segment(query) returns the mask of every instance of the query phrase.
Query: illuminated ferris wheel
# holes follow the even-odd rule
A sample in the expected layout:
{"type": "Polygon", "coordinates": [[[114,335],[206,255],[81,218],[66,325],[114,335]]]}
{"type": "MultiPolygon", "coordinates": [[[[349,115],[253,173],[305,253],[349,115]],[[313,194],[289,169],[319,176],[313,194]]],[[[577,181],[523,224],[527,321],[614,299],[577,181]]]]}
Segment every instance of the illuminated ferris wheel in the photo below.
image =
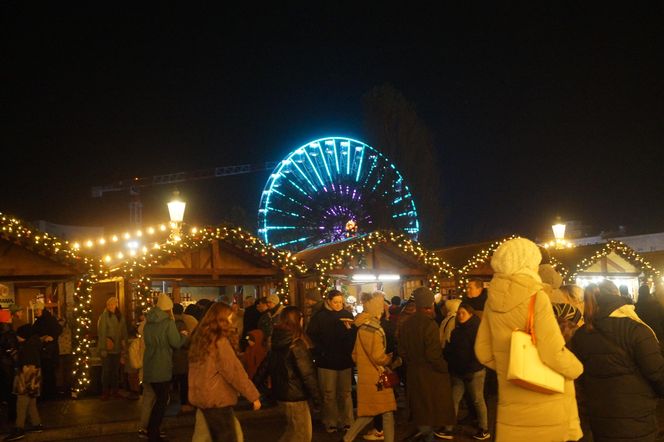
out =
{"type": "Polygon", "coordinates": [[[400,172],[384,155],[365,143],[344,137],[331,137],[313,141],[293,151],[273,170],[261,196],[258,217],[260,238],[274,246],[297,250],[339,240],[380,229],[402,230],[416,240],[419,230],[419,223],[413,197],[400,172]]]}

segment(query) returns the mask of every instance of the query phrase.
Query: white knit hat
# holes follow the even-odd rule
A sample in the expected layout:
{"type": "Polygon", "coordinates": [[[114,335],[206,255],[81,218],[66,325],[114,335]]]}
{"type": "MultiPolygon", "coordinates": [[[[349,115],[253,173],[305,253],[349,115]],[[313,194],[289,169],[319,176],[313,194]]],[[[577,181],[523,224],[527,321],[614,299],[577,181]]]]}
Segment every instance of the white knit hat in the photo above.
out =
{"type": "Polygon", "coordinates": [[[456,298],[454,299],[450,299],[446,300],[444,304],[448,314],[456,314],[460,305],[462,301],[461,299],[456,298]]]}
{"type": "Polygon", "coordinates": [[[528,239],[522,238],[516,238],[507,241],[500,245],[493,255],[491,261],[491,265],[494,272],[507,275],[524,274],[531,276],[537,281],[541,283],[541,279],[538,273],[538,267],[541,260],[541,254],[537,245],[528,239]]]}
{"type": "Polygon", "coordinates": [[[159,308],[164,311],[168,311],[173,309],[173,303],[170,297],[165,293],[160,293],[158,297],[157,306],[159,308]]]}
{"type": "Polygon", "coordinates": [[[267,296],[267,301],[272,303],[276,305],[280,303],[280,299],[278,295],[276,294],[271,294],[267,296]]]}
{"type": "Polygon", "coordinates": [[[543,264],[539,266],[538,273],[541,278],[543,283],[549,284],[552,288],[557,289],[562,285],[563,279],[561,275],[555,269],[552,265],[548,264],[543,264]]]}

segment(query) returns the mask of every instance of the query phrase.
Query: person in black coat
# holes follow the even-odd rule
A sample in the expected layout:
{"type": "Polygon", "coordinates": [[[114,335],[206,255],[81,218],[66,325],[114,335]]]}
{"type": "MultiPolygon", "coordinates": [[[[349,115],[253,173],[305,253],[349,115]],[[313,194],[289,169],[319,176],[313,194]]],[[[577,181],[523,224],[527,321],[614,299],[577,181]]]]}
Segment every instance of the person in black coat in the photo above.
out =
{"type": "Polygon", "coordinates": [[[450,342],[445,345],[443,353],[448,364],[448,368],[451,375],[452,393],[456,416],[458,415],[459,403],[467,390],[477,415],[479,428],[474,438],[480,440],[489,439],[488,426],[488,415],[486,403],[484,397],[484,387],[486,371],[475,355],[474,347],[480,323],[480,318],[475,313],[474,309],[467,303],[462,302],[459,306],[455,319],[456,325],[451,334],[450,342]]]}
{"type": "Polygon", "coordinates": [[[12,390],[15,373],[15,369],[18,346],[18,340],[15,331],[12,327],[12,322],[0,323],[0,400],[8,404],[7,423],[12,427],[16,419],[16,396],[12,394],[12,390]]]}
{"type": "Polygon", "coordinates": [[[322,421],[328,433],[349,428],[353,421],[353,406],[351,394],[353,361],[351,355],[354,347],[356,332],[356,328],[353,324],[353,315],[344,308],[343,294],[337,290],[330,290],[325,297],[324,307],[313,316],[308,326],[307,333],[314,346],[314,357],[317,369],[319,384],[323,395],[322,414],[322,421]]]}
{"type": "Polygon", "coordinates": [[[638,299],[635,305],[635,310],[638,316],[654,331],[661,346],[664,346],[664,308],[651,293],[648,284],[643,284],[639,289],[639,294],[638,299]]]}
{"type": "Polygon", "coordinates": [[[28,416],[32,425],[28,430],[32,432],[42,432],[43,428],[35,399],[40,395],[41,363],[41,351],[42,343],[39,337],[34,333],[34,326],[26,324],[19,327],[16,333],[19,342],[17,356],[17,369],[13,392],[17,397],[17,415],[15,428],[3,441],[12,441],[24,438],[26,433],[25,424],[28,416]]]}
{"type": "Polygon", "coordinates": [[[272,390],[272,397],[278,401],[285,411],[287,423],[286,431],[279,440],[286,442],[307,442],[312,440],[312,423],[308,400],[312,399],[316,407],[322,401],[318,386],[316,371],[302,327],[304,317],[297,307],[288,306],[280,313],[279,322],[274,328],[272,338],[272,346],[270,354],[261,366],[254,379],[257,386],[263,386],[268,374],[271,378],[272,390]]]}
{"type": "Polygon", "coordinates": [[[599,284],[599,292],[596,296],[592,291],[585,291],[585,324],[573,335],[570,348],[584,365],[584,373],[579,379],[579,394],[589,421],[595,442],[609,441],[636,440],[643,442],[655,441],[658,431],[656,409],[658,398],[664,395],[664,360],[654,332],[640,320],[612,282],[606,281],[599,284]]]}
{"type": "Polygon", "coordinates": [[[53,398],[56,394],[56,375],[59,362],[59,351],[58,338],[62,332],[62,328],[57,319],[47,310],[42,302],[36,302],[34,311],[36,319],[33,325],[35,334],[41,339],[42,343],[41,361],[42,365],[43,381],[43,398],[53,398]]]}

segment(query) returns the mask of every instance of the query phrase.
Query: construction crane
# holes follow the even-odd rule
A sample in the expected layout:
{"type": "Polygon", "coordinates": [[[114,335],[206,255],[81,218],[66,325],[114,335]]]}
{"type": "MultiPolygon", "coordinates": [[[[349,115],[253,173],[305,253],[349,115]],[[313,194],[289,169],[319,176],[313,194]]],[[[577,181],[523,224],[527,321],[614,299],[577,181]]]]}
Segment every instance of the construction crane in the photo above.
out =
{"type": "Polygon", "coordinates": [[[190,181],[199,180],[257,172],[269,170],[272,170],[280,163],[276,162],[265,162],[263,163],[247,164],[228,166],[223,166],[211,168],[157,175],[149,177],[137,177],[121,180],[111,184],[102,186],[95,186],[91,188],[91,195],[95,198],[101,198],[106,192],[128,191],[131,197],[129,206],[130,212],[130,225],[137,227],[141,225],[142,221],[142,204],[140,200],[140,189],[152,186],[174,184],[190,181]]]}

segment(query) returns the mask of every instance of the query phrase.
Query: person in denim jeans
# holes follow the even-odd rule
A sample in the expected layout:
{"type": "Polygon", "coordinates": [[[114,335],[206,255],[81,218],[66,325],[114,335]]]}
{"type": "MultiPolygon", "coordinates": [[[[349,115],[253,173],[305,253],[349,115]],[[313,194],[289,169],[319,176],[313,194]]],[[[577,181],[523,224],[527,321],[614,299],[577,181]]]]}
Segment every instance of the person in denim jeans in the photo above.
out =
{"type": "Polygon", "coordinates": [[[452,392],[455,414],[458,415],[459,403],[467,389],[477,414],[479,429],[473,437],[478,440],[484,440],[489,439],[487,407],[484,398],[484,384],[486,372],[475,356],[474,346],[481,319],[474,314],[474,310],[468,303],[460,303],[456,317],[456,325],[451,334],[450,342],[444,347],[444,354],[451,374],[452,392]]]}
{"type": "Polygon", "coordinates": [[[353,360],[351,356],[355,342],[356,328],[353,324],[354,319],[351,313],[344,309],[344,303],[343,294],[337,290],[331,290],[326,294],[324,305],[312,318],[306,333],[314,344],[314,352],[319,384],[322,394],[322,420],[327,433],[332,433],[336,431],[344,432],[353,424],[353,406],[351,394],[353,360]]]}
{"type": "Polygon", "coordinates": [[[321,395],[319,390],[315,367],[309,349],[309,342],[302,329],[303,315],[297,307],[289,306],[283,309],[279,317],[279,322],[274,328],[272,338],[272,349],[268,358],[260,367],[254,379],[255,384],[263,387],[268,375],[271,377],[272,395],[278,401],[286,416],[286,432],[279,438],[279,442],[310,442],[312,438],[312,421],[308,402],[310,398],[317,407],[321,402],[321,395]]]}

